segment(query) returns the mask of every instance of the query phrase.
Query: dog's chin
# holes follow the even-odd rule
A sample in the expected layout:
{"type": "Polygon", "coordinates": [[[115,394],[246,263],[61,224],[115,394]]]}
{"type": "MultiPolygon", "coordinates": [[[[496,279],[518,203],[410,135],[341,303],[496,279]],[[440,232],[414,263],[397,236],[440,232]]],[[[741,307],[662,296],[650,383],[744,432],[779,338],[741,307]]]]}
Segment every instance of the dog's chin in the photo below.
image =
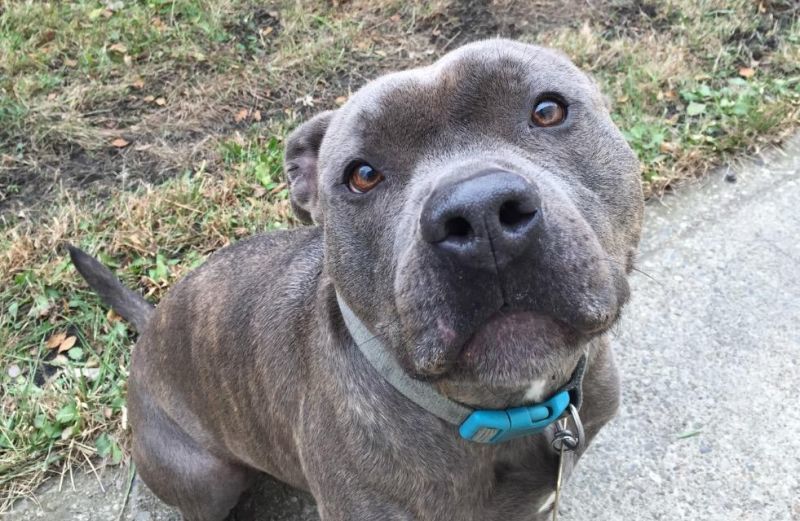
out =
{"type": "Polygon", "coordinates": [[[488,319],[464,344],[456,358],[452,373],[453,378],[468,379],[493,386],[510,387],[529,385],[532,380],[548,377],[560,370],[565,363],[571,361],[588,339],[587,335],[580,332],[566,324],[541,313],[529,311],[506,312],[500,311],[488,319]]]}
{"type": "Polygon", "coordinates": [[[546,315],[530,311],[520,311],[510,312],[500,311],[491,316],[461,347],[448,370],[435,378],[436,385],[443,393],[460,402],[483,407],[503,407],[519,404],[523,401],[538,401],[545,398],[568,381],[587,345],[594,338],[604,333],[612,324],[590,331],[580,330],[546,315]],[[532,387],[539,386],[541,396],[532,397],[529,392],[532,387]]]}

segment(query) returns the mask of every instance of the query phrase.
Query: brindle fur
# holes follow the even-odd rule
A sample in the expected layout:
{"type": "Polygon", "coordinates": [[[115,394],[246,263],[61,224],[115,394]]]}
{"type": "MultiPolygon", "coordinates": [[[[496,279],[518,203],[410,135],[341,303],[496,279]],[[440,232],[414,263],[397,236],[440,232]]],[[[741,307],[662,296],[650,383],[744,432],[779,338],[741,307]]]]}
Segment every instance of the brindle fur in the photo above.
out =
{"type": "Polygon", "coordinates": [[[314,494],[322,520],[530,521],[547,518],[546,501],[553,491],[557,462],[545,435],[519,439],[495,446],[463,441],[453,428],[398,394],[363,358],[344,326],[334,295],[337,290],[413,376],[432,380],[449,397],[478,407],[503,407],[519,403],[532,382],[546,379],[545,395],[564,382],[587,347],[590,354],[581,413],[590,440],[614,414],[618,405],[618,378],[605,333],[614,324],[628,296],[627,276],[639,237],[643,207],[638,161],[613,123],[596,85],[559,52],[500,39],[466,45],[427,67],[386,75],[368,84],[338,110],[320,114],[297,129],[287,142],[286,168],[295,212],[311,226],[257,236],[220,250],[171,289],[156,310],[122,288],[107,270],[78,250],[71,250],[77,266],[105,300],[138,326],[141,334],[133,354],[128,397],[134,459],[142,479],[163,501],[179,507],[188,521],[220,521],[262,471],[314,494]],[[420,213],[430,194],[488,168],[520,174],[539,191],[544,217],[542,233],[523,259],[486,268],[454,265],[419,238],[420,213]],[[555,94],[569,105],[565,124],[547,129],[529,126],[531,108],[542,93],[555,94]],[[343,183],[345,169],[354,159],[364,159],[383,172],[386,180],[366,195],[352,194],[343,183]],[[511,316],[503,327],[519,332],[501,346],[487,321],[500,312],[511,316]],[[478,344],[465,355],[460,351],[469,339],[478,344]]]}

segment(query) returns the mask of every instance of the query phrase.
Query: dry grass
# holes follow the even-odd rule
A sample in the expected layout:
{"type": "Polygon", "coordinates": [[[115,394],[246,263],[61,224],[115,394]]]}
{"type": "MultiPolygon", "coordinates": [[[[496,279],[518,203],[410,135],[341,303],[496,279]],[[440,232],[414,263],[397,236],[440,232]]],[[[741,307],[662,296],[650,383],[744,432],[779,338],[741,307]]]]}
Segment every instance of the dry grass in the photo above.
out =
{"type": "Polygon", "coordinates": [[[776,141],[800,119],[800,25],[793,2],[709,1],[672,0],[652,3],[629,0],[594,2],[439,0],[433,3],[355,0],[339,3],[238,0],[146,0],[128,3],[116,11],[99,1],[49,2],[10,0],[0,7],[0,386],[0,512],[49,476],[59,476],[77,463],[114,464],[125,458],[125,388],[132,333],[116,317],[108,316],[69,265],[62,249],[64,242],[73,242],[96,254],[154,301],[177,279],[217,249],[241,237],[292,223],[279,166],[284,132],[310,113],[333,106],[379,72],[426,62],[466,41],[498,34],[562,48],[581,66],[592,73],[612,100],[614,116],[642,160],[647,189],[659,193],[678,180],[699,175],[721,161],[776,141]],[[60,354],[46,345],[58,333],[76,337],[76,345],[60,354]],[[111,143],[120,137],[129,143],[122,148],[111,143]]]}

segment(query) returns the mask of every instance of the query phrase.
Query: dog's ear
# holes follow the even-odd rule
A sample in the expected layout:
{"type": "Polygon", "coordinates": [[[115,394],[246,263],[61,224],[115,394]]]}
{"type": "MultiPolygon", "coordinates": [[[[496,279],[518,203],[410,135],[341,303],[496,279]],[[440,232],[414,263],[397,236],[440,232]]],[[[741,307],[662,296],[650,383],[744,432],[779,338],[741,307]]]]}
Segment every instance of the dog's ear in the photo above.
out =
{"type": "Polygon", "coordinates": [[[290,135],[286,144],[284,167],[289,188],[292,207],[297,218],[302,222],[308,224],[320,224],[321,215],[318,203],[318,155],[322,141],[334,111],[326,111],[317,115],[294,130],[290,135]]]}

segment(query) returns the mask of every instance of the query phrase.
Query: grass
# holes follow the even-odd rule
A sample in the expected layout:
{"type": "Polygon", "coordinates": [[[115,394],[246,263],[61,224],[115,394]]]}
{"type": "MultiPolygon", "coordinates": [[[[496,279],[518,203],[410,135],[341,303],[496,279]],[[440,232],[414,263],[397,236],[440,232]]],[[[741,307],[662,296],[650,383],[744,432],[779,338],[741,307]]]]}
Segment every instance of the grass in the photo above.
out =
{"type": "Polygon", "coordinates": [[[659,194],[678,181],[700,175],[715,165],[779,140],[800,118],[800,23],[794,2],[706,1],[675,0],[651,3],[629,0],[556,2],[462,1],[413,2],[352,0],[344,6],[307,2],[236,0],[171,0],[42,2],[9,0],[0,7],[0,426],[0,512],[47,477],[63,473],[73,465],[119,464],[127,458],[125,395],[128,360],[134,337],[128,326],[102,308],[66,260],[63,244],[69,241],[99,255],[128,283],[156,302],[172,284],[216,249],[247,235],[293,224],[281,171],[283,137],[306,115],[341,104],[349,93],[382,71],[424,63],[470,39],[501,34],[561,48],[593,75],[610,98],[613,116],[640,157],[648,194],[659,194]]]}

